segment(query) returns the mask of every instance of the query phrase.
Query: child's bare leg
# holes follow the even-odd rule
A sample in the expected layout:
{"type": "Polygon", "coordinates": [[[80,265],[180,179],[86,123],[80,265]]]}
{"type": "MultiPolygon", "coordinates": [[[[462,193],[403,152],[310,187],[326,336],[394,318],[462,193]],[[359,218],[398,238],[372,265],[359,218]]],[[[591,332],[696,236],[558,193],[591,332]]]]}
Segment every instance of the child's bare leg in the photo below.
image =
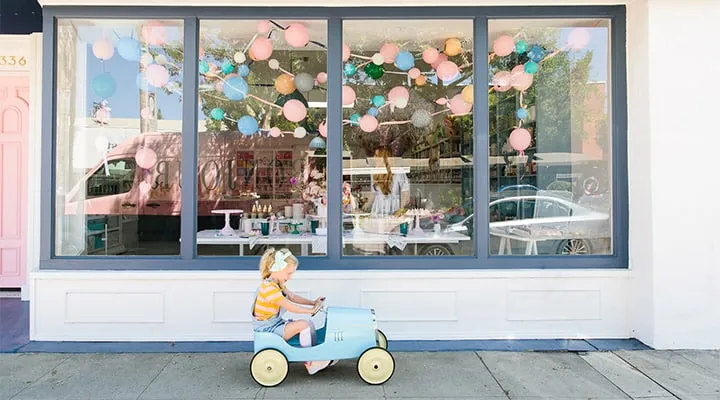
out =
{"type": "MultiPolygon", "coordinates": [[[[297,321],[293,321],[286,324],[283,336],[286,341],[298,334],[300,335],[300,342],[302,347],[308,347],[312,345],[311,332],[310,333],[311,327],[309,322],[304,320],[297,321]]],[[[328,361],[314,361],[305,363],[306,368],[311,375],[328,366],[330,362],[328,361]]]]}

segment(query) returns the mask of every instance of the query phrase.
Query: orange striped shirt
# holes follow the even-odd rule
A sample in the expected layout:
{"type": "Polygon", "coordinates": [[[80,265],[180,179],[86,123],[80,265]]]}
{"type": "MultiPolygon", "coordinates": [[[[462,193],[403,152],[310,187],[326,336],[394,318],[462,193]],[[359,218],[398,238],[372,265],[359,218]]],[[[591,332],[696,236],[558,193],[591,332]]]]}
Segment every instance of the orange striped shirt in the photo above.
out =
{"type": "Polygon", "coordinates": [[[260,286],[254,306],[253,311],[255,317],[259,320],[266,320],[280,313],[280,303],[284,296],[278,284],[271,280],[265,280],[260,286]]]}

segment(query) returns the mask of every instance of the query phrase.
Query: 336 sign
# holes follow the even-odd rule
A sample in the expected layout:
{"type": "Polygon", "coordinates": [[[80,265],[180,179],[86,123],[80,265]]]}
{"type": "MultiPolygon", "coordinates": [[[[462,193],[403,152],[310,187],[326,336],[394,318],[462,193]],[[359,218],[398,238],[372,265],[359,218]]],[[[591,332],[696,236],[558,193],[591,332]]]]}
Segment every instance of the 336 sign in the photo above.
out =
{"type": "Polygon", "coordinates": [[[26,58],[23,56],[17,57],[19,56],[10,56],[0,55],[0,66],[24,66],[28,63],[27,62],[26,58]]]}

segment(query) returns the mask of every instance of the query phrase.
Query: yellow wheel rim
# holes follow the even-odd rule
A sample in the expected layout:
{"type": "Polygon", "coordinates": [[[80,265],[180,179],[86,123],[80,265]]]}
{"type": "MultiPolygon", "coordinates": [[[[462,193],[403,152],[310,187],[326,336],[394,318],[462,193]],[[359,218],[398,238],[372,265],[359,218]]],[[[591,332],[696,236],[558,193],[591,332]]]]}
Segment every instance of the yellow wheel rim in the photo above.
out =
{"type": "Polygon", "coordinates": [[[376,339],[378,347],[380,347],[386,350],[388,346],[387,339],[383,332],[379,330],[376,330],[376,339]]]}
{"type": "Polygon", "coordinates": [[[358,372],[360,376],[366,383],[374,385],[382,384],[390,379],[394,372],[395,365],[391,354],[384,349],[378,347],[370,349],[363,353],[358,361],[358,372]]]}
{"type": "Polygon", "coordinates": [[[272,349],[265,349],[255,355],[251,363],[251,373],[254,380],[259,384],[266,387],[271,387],[279,385],[286,378],[288,371],[288,362],[284,355],[279,351],[272,349]]]}

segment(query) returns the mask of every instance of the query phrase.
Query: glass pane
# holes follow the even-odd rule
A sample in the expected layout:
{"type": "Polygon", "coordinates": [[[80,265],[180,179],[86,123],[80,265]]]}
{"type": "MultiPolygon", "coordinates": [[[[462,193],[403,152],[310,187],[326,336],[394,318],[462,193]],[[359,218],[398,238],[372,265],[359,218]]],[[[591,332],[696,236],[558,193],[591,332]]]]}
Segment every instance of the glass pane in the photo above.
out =
{"type": "Polygon", "coordinates": [[[179,255],[180,223],[180,172],[182,109],[181,99],[183,32],[182,21],[103,20],[60,19],[57,30],[57,112],[55,228],[55,256],[106,255],[179,255]]]}
{"type": "Polygon", "coordinates": [[[406,255],[445,256],[474,254],[472,222],[473,171],[472,167],[473,131],[472,104],[473,100],[472,21],[414,20],[390,21],[345,21],[343,25],[345,41],[343,103],[344,126],[343,183],[343,255],[406,255]]]}
{"type": "Polygon", "coordinates": [[[327,214],[326,205],[326,109],[327,23],[323,21],[260,21],[214,20],[200,22],[199,98],[198,191],[198,254],[211,256],[260,255],[268,246],[289,248],[296,255],[324,255],[326,251],[327,214]]]}
{"type": "Polygon", "coordinates": [[[489,22],[489,126],[490,254],[561,255],[612,254],[611,195],[611,146],[609,21],[602,19],[560,19],[556,20],[499,20],[489,22]],[[519,203],[520,215],[515,212],[511,216],[503,210],[516,210],[519,203]]]}

